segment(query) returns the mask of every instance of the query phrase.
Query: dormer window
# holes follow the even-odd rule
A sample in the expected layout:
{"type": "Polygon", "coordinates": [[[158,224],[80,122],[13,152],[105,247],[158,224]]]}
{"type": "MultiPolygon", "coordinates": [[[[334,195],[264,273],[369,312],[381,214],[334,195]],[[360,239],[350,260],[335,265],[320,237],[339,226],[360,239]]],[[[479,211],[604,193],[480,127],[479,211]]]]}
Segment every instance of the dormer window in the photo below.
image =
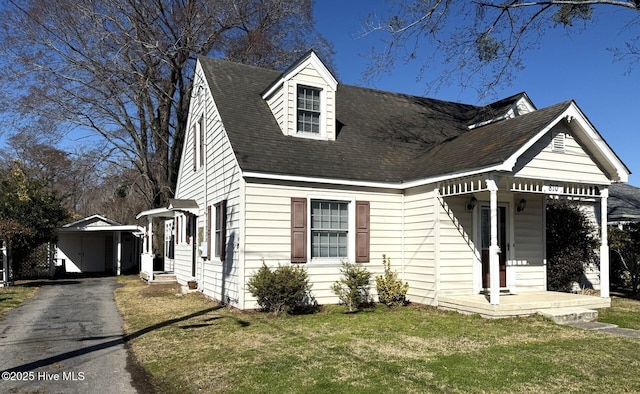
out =
{"type": "Polygon", "coordinates": [[[320,134],[320,127],[321,103],[320,101],[321,89],[314,88],[306,86],[299,85],[297,89],[297,133],[307,133],[320,134]]]}

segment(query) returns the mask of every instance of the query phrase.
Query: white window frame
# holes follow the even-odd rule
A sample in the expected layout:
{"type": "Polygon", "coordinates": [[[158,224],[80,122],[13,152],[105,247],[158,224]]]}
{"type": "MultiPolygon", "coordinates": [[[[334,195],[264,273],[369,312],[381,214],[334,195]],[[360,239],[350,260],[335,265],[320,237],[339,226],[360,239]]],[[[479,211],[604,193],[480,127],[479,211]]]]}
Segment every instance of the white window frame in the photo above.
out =
{"type": "Polygon", "coordinates": [[[340,264],[343,262],[355,262],[356,234],[355,228],[356,224],[355,215],[356,211],[355,207],[356,203],[356,199],[352,196],[330,195],[314,195],[307,196],[307,254],[308,258],[311,263],[340,264]],[[311,219],[312,201],[327,201],[344,203],[348,203],[348,219],[347,242],[347,257],[312,257],[312,223],[311,219]]]}
{"type": "Polygon", "coordinates": [[[326,88],[303,83],[294,83],[294,98],[295,96],[294,105],[294,126],[293,124],[294,131],[293,135],[304,138],[317,139],[326,139],[326,115],[327,111],[326,104],[326,88]],[[305,88],[314,89],[319,91],[320,106],[319,113],[319,133],[305,132],[298,132],[298,92],[299,88],[305,88]]]}

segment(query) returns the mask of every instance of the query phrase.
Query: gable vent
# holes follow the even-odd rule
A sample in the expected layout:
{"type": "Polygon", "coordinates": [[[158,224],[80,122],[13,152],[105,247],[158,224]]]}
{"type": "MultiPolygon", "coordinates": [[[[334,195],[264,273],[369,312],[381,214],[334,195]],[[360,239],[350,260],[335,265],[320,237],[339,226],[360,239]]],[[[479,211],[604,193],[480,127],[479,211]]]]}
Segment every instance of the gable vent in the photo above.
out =
{"type": "Polygon", "coordinates": [[[559,132],[555,132],[552,139],[551,146],[553,152],[565,153],[565,133],[559,132]]]}

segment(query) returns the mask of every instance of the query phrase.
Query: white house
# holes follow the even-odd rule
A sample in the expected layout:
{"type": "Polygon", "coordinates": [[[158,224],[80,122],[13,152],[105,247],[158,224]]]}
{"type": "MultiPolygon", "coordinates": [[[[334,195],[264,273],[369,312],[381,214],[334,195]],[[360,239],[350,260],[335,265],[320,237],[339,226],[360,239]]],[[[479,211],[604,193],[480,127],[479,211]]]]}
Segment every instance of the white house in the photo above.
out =
{"type": "MultiPolygon", "coordinates": [[[[485,290],[490,296],[484,302],[495,308],[502,303],[501,291],[519,294],[546,291],[545,208],[548,198],[567,198],[593,205],[604,240],[600,249],[600,306],[609,302],[606,222],[608,187],[613,182],[626,182],[629,172],[574,101],[567,101],[538,110],[524,92],[485,106],[467,105],[340,84],[312,50],[283,73],[210,58],[201,58],[197,61],[188,125],[173,206],[139,213],[139,217],[167,219],[165,260],[182,284],[194,276],[202,293],[244,310],[258,306],[246,288],[247,279],[263,264],[301,264],[308,270],[314,296],[321,304],[338,302],[329,286],[340,277],[341,261],[362,262],[374,274],[382,272],[382,254],[390,256],[393,267],[410,286],[408,297],[414,302],[446,307],[452,298],[474,296],[485,290]]],[[[153,280],[151,246],[147,243],[141,269],[153,280]]]]}

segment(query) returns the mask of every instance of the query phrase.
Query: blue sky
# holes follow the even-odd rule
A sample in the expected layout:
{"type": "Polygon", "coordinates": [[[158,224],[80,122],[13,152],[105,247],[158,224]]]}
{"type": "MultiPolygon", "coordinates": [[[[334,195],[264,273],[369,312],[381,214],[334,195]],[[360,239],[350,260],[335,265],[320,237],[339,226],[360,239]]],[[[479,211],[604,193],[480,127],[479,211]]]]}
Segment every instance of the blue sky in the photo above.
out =
{"type": "MultiPolygon", "coordinates": [[[[613,149],[632,172],[629,183],[640,187],[640,126],[637,120],[638,94],[640,90],[640,63],[633,68],[630,75],[625,75],[630,63],[614,62],[612,53],[607,48],[624,45],[625,38],[630,38],[623,30],[625,22],[637,17],[637,13],[608,6],[596,10],[594,22],[584,31],[569,34],[562,28],[551,29],[540,43],[540,49],[529,54],[526,60],[526,68],[511,85],[500,88],[497,93],[502,98],[525,90],[537,107],[541,108],[570,99],[574,100],[613,149]]],[[[368,62],[366,55],[372,46],[381,44],[382,34],[374,34],[361,38],[362,22],[370,12],[384,13],[386,7],[383,0],[354,1],[336,0],[316,0],[315,15],[318,30],[334,45],[336,53],[334,58],[339,82],[422,96],[425,92],[425,81],[416,81],[418,65],[400,65],[392,74],[383,76],[365,84],[362,83],[362,74],[368,62]]],[[[428,95],[438,99],[478,104],[477,92],[461,91],[459,87],[453,86],[428,95]]],[[[435,66],[427,72],[438,75],[439,71],[435,66]]]]}

